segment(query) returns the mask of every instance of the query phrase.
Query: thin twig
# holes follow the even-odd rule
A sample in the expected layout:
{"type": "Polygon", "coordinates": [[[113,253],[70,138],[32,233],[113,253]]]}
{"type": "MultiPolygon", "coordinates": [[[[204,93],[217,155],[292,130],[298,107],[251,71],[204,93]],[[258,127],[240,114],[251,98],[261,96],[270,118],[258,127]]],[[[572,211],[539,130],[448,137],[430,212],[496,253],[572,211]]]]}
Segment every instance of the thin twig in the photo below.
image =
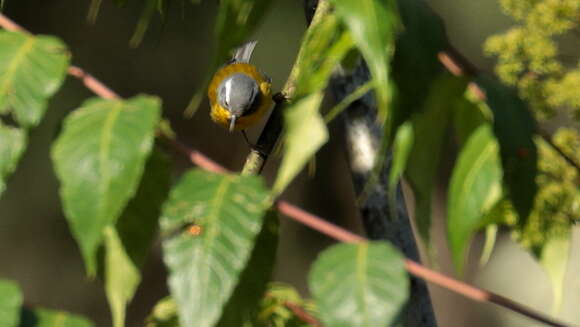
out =
{"type": "Polygon", "coordinates": [[[313,326],[320,327],[322,327],[322,325],[316,318],[311,315],[304,309],[300,306],[291,302],[285,300],[284,304],[286,307],[294,313],[294,315],[304,322],[313,326]]]}
{"type": "MultiPolygon", "coordinates": [[[[572,325],[562,323],[530,308],[502,296],[467,284],[437,272],[409,259],[405,259],[405,267],[409,273],[427,281],[478,302],[490,302],[551,326],[556,327],[568,327],[572,325]]],[[[352,243],[368,241],[367,239],[352,233],[325,220],[285,201],[279,200],[276,204],[279,211],[287,216],[324,234],[339,241],[352,243]]],[[[220,173],[228,172],[225,168],[198,151],[191,149],[178,141],[167,138],[170,144],[189,159],[193,163],[204,169],[220,173]]],[[[118,95],[102,83],[87,73],[71,75],[81,79],[87,78],[92,82],[84,85],[100,97],[116,98],[118,95]]],[[[0,13],[0,26],[8,30],[26,32],[22,28],[0,13]]]]}
{"type": "MultiPolygon", "coordinates": [[[[446,51],[440,52],[438,55],[439,60],[446,69],[455,76],[475,76],[477,73],[477,69],[462,56],[459,53],[456,49],[451,47],[446,51]]],[[[538,128],[537,132],[562,158],[576,169],[580,174],[580,164],[562,150],[559,146],[552,142],[551,137],[544,131],[538,128]]],[[[467,87],[477,96],[479,100],[486,101],[486,93],[474,82],[470,82],[467,87]]]]}

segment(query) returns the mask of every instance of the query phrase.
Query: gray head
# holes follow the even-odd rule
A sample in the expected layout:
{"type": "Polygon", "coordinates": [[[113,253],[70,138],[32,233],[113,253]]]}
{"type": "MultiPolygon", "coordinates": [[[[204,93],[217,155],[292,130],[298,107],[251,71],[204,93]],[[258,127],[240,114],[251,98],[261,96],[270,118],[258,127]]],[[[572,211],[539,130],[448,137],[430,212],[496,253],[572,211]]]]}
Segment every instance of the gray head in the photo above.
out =
{"type": "Polygon", "coordinates": [[[232,130],[235,124],[235,120],[243,115],[246,111],[250,109],[254,103],[259,92],[259,88],[255,80],[244,74],[240,73],[236,73],[223,80],[221,84],[218,87],[217,95],[219,104],[230,112],[232,118],[230,124],[230,131],[232,130]]]}

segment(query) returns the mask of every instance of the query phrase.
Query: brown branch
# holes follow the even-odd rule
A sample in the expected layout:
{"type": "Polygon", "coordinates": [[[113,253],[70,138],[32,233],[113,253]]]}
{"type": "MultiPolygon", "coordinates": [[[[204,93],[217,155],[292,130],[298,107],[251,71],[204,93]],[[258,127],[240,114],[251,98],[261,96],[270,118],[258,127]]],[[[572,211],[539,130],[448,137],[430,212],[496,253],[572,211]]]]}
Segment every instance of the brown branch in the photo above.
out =
{"type": "MultiPolygon", "coordinates": [[[[490,302],[551,326],[558,327],[565,327],[572,326],[560,322],[530,308],[502,296],[470,285],[437,272],[409,259],[405,259],[405,267],[409,273],[427,281],[478,302],[490,302]]],[[[279,200],[276,204],[277,209],[288,217],[295,220],[339,241],[353,243],[369,241],[367,239],[352,233],[325,220],[285,201],[279,200]]],[[[166,138],[171,145],[184,155],[194,164],[204,169],[219,173],[227,172],[226,169],[200,152],[190,148],[178,141],[166,138]]],[[[72,73],[69,68],[70,75],[82,80],[85,86],[99,96],[105,98],[120,98],[117,94],[101,82],[79,68],[72,66],[72,73]]],[[[0,26],[8,30],[28,33],[27,31],[0,13],[0,26]]]]}
{"type": "Polygon", "coordinates": [[[323,326],[316,318],[311,315],[304,309],[300,306],[291,302],[285,300],[284,304],[286,307],[294,313],[294,315],[304,322],[311,325],[318,327],[322,327],[323,326]]]}
{"type": "MultiPolygon", "coordinates": [[[[446,51],[440,52],[438,55],[439,60],[446,69],[455,76],[474,76],[478,73],[477,69],[462,56],[459,53],[456,49],[451,47],[446,51]]],[[[562,158],[576,169],[580,174],[580,164],[562,150],[559,146],[552,142],[551,138],[548,133],[538,128],[537,132],[562,158]]],[[[474,82],[469,82],[468,87],[481,101],[486,101],[486,96],[485,91],[474,82]]]]}

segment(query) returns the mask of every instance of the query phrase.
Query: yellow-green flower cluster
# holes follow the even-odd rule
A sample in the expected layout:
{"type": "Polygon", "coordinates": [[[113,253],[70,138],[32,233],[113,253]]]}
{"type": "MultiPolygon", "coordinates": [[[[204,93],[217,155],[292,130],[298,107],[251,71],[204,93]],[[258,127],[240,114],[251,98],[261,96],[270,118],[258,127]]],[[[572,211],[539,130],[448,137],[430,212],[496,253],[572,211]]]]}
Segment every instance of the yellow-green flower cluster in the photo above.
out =
{"type": "MultiPolygon", "coordinates": [[[[517,215],[508,200],[504,200],[495,207],[492,212],[494,220],[513,227],[513,237],[523,246],[539,256],[544,244],[551,239],[565,237],[569,234],[572,226],[580,220],[580,177],[576,169],[568,163],[549,145],[542,140],[538,140],[539,158],[537,181],[539,187],[533,210],[524,226],[518,226],[517,215]]],[[[580,162],[580,134],[572,129],[561,128],[554,136],[553,142],[575,160],[580,162]]]]}
{"type": "Polygon", "coordinates": [[[580,27],[580,1],[576,0],[499,0],[504,12],[514,18],[519,23],[504,33],[492,36],[487,41],[484,46],[487,53],[499,57],[495,70],[498,75],[505,83],[517,87],[521,97],[528,101],[539,118],[548,118],[554,113],[554,109],[560,107],[570,108],[580,119],[580,92],[578,88],[580,75],[580,58],[572,58],[578,60],[579,66],[572,69],[568,68],[563,64],[554,38],[563,34],[573,31],[578,32],[580,27]]]}

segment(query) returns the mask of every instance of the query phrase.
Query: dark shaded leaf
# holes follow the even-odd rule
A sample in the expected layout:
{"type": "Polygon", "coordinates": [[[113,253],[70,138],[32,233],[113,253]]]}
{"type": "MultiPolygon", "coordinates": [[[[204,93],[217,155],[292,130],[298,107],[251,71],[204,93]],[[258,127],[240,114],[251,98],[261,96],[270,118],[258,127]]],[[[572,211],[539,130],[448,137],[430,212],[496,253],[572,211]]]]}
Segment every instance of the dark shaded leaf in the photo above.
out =
{"type": "Polygon", "coordinates": [[[422,110],[412,117],[411,121],[413,126],[414,136],[414,144],[407,163],[406,175],[415,196],[416,209],[415,214],[419,232],[427,244],[430,239],[431,213],[431,199],[435,184],[447,128],[455,102],[461,97],[465,89],[466,81],[462,79],[452,76],[448,73],[443,73],[432,83],[422,110]]]}
{"type": "Polygon", "coordinates": [[[486,94],[487,102],[493,113],[493,131],[499,142],[504,181],[509,191],[508,195],[519,217],[518,224],[524,226],[533,207],[537,189],[536,177],[537,169],[537,149],[533,139],[535,128],[535,123],[531,114],[522,100],[518,98],[517,93],[489,77],[484,76],[477,79],[478,85],[482,87],[486,94]]]}

